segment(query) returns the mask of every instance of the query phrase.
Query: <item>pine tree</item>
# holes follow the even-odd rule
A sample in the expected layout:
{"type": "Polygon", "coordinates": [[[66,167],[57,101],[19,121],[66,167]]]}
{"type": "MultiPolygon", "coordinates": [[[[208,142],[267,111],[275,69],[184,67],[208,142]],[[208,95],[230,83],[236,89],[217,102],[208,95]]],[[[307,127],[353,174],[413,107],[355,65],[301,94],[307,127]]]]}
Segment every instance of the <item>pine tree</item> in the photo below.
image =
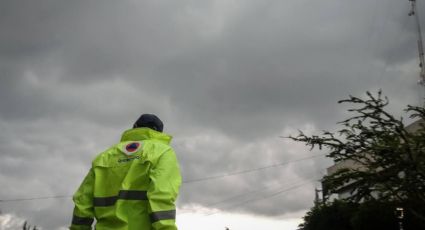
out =
{"type": "MultiPolygon", "coordinates": [[[[354,107],[348,110],[353,116],[339,123],[343,127],[336,133],[325,131],[320,135],[307,136],[301,130],[298,136],[290,138],[296,141],[303,142],[312,149],[326,147],[329,151],[328,156],[336,162],[353,161],[357,167],[343,168],[332,174],[324,177],[323,182],[329,193],[337,193],[339,189],[348,183],[355,183],[349,200],[354,202],[374,200],[391,202],[396,201],[404,205],[405,209],[424,221],[425,221],[425,125],[421,122],[419,129],[414,132],[409,132],[403,122],[402,118],[397,118],[385,110],[389,102],[388,98],[382,96],[381,90],[376,97],[367,91],[367,99],[351,96],[347,99],[339,101],[339,103],[348,103],[354,107]],[[379,194],[378,198],[373,194],[379,194]]],[[[425,109],[421,107],[408,105],[405,111],[412,118],[419,118],[425,121],[425,109]]]]}

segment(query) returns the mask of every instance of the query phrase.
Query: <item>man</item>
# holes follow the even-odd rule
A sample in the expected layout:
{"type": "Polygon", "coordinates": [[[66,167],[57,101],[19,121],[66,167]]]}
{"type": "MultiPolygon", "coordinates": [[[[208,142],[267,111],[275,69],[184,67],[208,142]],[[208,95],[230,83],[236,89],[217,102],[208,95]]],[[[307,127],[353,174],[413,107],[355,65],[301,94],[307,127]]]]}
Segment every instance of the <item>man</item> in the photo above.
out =
{"type": "Polygon", "coordinates": [[[175,203],[181,183],[181,176],[177,160],[174,151],[169,145],[171,137],[163,132],[163,123],[158,117],[152,114],[143,114],[135,123],[131,129],[124,132],[119,143],[113,146],[97,156],[92,163],[92,167],[79,188],[73,197],[75,205],[72,223],[70,230],[92,229],[91,224],[96,219],[96,230],[176,230],[175,219],[175,203]]]}

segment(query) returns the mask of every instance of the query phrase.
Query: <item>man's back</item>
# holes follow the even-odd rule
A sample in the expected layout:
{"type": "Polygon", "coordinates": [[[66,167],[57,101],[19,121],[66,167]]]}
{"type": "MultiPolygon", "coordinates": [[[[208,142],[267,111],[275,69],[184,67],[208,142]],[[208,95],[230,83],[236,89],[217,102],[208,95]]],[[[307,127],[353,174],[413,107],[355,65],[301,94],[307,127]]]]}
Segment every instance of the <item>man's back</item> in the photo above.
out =
{"type": "Polygon", "coordinates": [[[181,182],[181,178],[177,160],[174,152],[169,145],[171,137],[163,133],[147,128],[136,128],[125,131],[119,144],[113,146],[96,157],[92,164],[91,170],[74,196],[75,207],[73,223],[70,229],[91,229],[91,222],[93,217],[97,219],[96,229],[100,230],[105,229],[136,229],[140,230],[157,229],[177,229],[175,225],[175,202],[181,182]]]}

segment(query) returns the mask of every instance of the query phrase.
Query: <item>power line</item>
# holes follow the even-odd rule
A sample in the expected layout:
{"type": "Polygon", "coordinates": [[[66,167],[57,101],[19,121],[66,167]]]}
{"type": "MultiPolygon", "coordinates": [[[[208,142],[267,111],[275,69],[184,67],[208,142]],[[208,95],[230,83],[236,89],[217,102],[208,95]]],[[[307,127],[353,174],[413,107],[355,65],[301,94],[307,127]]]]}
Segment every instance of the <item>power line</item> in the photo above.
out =
{"type": "MultiPolygon", "coordinates": [[[[186,184],[193,183],[197,182],[210,180],[217,179],[225,177],[237,175],[244,174],[271,168],[279,167],[292,163],[298,162],[315,158],[326,155],[327,154],[317,154],[319,155],[315,155],[290,161],[283,162],[266,166],[238,171],[221,175],[210,176],[184,181],[181,183],[186,184]]],[[[55,196],[47,196],[39,197],[23,198],[0,200],[0,203],[13,202],[28,201],[33,200],[54,199],[59,199],[70,198],[73,196],[69,195],[59,195],[55,196]]]]}
{"type": "Polygon", "coordinates": [[[51,199],[58,199],[69,198],[73,196],[67,195],[61,195],[59,196],[52,196],[36,197],[28,198],[12,199],[4,200],[0,200],[1,203],[12,202],[26,201],[33,200],[51,199]]]}
{"type": "MultiPolygon", "coordinates": [[[[251,194],[257,194],[261,192],[278,189],[280,189],[288,185],[292,185],[297,184],[306,180],[306,179],[301,179],[303,180],[297,179],[299,180],[293,180],[289,182],[285,183],[285,185],[284,186],[274,187],[268,186],[264,186],[258,189],[253,190],[228,197],[222,200],[203,205],[201,206],[206,207],[212,207],[217,206],[220,204],[230,201],[234,201],[240,198],[247,196],[251,194]]],[[[307,180],[314,180],[313,176],[317,176],[319,172],[320,171],[315,171],[308,174],[308,178],[307,180]]],[[[196,209],[194,208],[184,208],[179,210],[183,211],[196,211],[196,209]]]]}
{"type": "MultiPolygon", "coordinates": [[[[235,204],[231,206],[228,210],[231,210],[237,207],[238,207],[254,202],[265,199],[268,199],[276,196],[289,191],[299,188],[305,185],[310,184],[312,180],[307,180],[306,182],[301,184],[297,185],[287,188],[281,190],[266,196],[263,196],[259,198],[252,199],[235,204]]],[[[212,213],[204,215],[206,216],[210,216],[216,214],[220,212],[214,212],[212,213]]]]}
{"type": "Polygon", "coordinates": [[[255,168],[238,171],[220,175],[210,176],[199,178],[183,181],[184,184],[192,183],[197,182],[222,178],[225,177],[254,172],[271,168],[279,167],[292,163],[298,162],[315,158],[326,155],[327,154],[317,154],[319,155],[315,155],[308,157],[302,158],[290,161],[283,162],[266,166],[255,168]]]}

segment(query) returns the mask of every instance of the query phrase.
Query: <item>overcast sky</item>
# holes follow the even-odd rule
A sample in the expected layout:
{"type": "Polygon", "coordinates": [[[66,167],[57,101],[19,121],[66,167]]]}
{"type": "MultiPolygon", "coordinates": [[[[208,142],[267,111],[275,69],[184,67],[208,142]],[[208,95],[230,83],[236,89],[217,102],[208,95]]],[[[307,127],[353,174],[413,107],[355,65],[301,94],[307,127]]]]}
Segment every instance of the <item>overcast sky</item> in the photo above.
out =
{"type": "MultiPolygon", "coordinates": [[[[0,200],[55,196],[69,196],[61,199],[34,200],[15,202],[0,202],[0,209],[3,214],[0,229],[24,219],[46,230],[64,228],[70,224],[73,205],[69,197],[78,187],[96,155],[119,140],[121,134],[143,113],[155,113],[165,122],[165,132],[174,136],[173,143],[186,181],[305,159],[277,167],[242,174],[183,184],[178,202],[178,223],[181,229],[223,230],[226,225],[232,229],[294,229],[306,211],[313,205],[314,189],[331,161],[322,157],[308,158],[319,153],[279,136],[297,135],[299,129],[311,133],[336,129],[335,123],[347,117],[346,107],[337,104],[337,100],[346,98],[349,94],[360,96],[369,90],[375,92],[381,88],[390,99],[390,110],[399,115],[407,104],[417,105],[421,103],[425,90],[416,84],[419,70],[414,18],[406,16],[410,9],[409,1],[392,0],[322,1],[294,0],[213,0],[209,1],[189,0],[174,1],[160,0],[1,0],[0,8],[0,200]]],[[[418,1],[419,13],[425,27],[425,3],[418,1]]]]}

